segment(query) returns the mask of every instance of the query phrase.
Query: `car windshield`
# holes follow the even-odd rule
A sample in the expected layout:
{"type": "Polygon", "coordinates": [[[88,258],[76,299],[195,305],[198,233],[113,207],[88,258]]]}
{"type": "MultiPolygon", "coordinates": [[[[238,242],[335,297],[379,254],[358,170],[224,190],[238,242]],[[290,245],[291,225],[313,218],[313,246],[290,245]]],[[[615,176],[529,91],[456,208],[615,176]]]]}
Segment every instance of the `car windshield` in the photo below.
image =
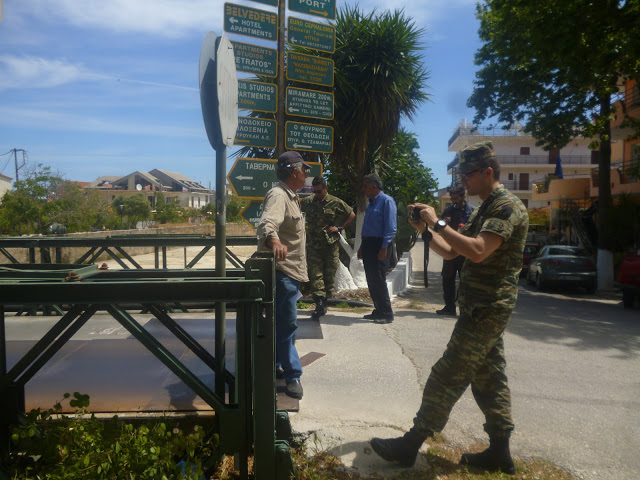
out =
{"type": "Polygon", "coordinates": [[[555,247],[548,250],[548,255],[561,255],[588,256],[587,252],[583,248],[575,247],[555,247]]]}

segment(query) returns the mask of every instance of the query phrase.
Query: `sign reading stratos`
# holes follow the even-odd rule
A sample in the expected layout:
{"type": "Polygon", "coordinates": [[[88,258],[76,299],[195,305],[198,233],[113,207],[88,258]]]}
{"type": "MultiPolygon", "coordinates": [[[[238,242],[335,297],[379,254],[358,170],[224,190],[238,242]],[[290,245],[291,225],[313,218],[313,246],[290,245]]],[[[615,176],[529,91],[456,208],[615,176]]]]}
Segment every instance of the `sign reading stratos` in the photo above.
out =
{"type": "Polygon", "coordinates": [[[323,92],[314,90],[296,88],[292,87],[287,87],[286,92],[286,114],[323,119],[333,119],[334,113],[334,97],[332,93],[323,92]]]}
{"type": "Polygon", "coordinates": [[[331,53],[335,52],[336,28],[332,25],[317,23],[293,17],[288,17],[287,42],[292,45],[307,47],[331,53]]]}
{"type": "Polygon", "coordinates": [[[288,121],[285,125],[285,148],[288,149],[329,153],[333,152],[333,128],[328,126],[288,121]]]}
{"type": "Polygon", "coordinates": [[[270,77],[277,77],[277,49],[267,48],[240,42],[232,41],[234,49],[236,64],[236,70],[248,73],[270,77]]]}
{"type": "Polygon", "coordinates": [[[301,54],[293,52],[288,52],[287,57],[288,59],[286,75],[288,80],[292,80],[328,86],[333,86],[334,80],[334,64],[333,60],[324,58],[301,54]]]}
{"type": "Polygon", "coordinates": [[[258,38],[265,40],[277,41],[278,34],[277,27],[277,15],[271,12],[230,3],[224,3],[224,29],[226,32],[258,38]]]}
{"type": "Polygon", "coordinates": [[[272,113],[277,111],[277,86],[273,84],[238,79],[238,108],[240,109],[267,112],[272,113]]]}
{"type": "Polygon", "coordinates": [[[336,0],[288,0],[288,6],[289,10],[315,16],[322,17],[326,19],[336,19],[336,0]]]}
{"type": "Polygon", "coordinates": [[[275,148],[277,136],[277,122],[274,120],[265,119],[254,117],[238,117],[238,126],[235,139],[235,145],[239,145],[266,148],[275,148]]]}
{"type": "MultiPolygon", "coordinates": [[[[232,189],[238,198],[243,198],[262,199],[270,189],[278,184],[277,171],[277,159],[260,159],[238,158],[230,170],[227,178],[232,189]]],[[[317,162],[307,162],[311,167],[307,180],[310,187],[313,177],[322,175],[322,164],[317,162]]]]}

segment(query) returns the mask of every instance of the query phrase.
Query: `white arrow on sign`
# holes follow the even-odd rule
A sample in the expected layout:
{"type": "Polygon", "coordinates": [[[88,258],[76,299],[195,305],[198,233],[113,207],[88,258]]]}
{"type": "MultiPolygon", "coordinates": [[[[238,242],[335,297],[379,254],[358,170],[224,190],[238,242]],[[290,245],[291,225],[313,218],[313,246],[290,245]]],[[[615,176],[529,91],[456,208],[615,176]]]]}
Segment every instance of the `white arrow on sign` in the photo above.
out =
{"type": "Polygon", "coordinates": [[[240,21],[234,18],[236,17],[230,17],[229,20],[230,23],[234,24],[239,22],[240,21]]]}
{"type": "Polygon", "coordinates": [[[294,144],[293,147],[297,149],[308,148],[312,148],[312,146],[306,145],[294,144]]]}
{"type": "Polygon", "coordinates": [[[235,178],[239,180],[252,180],[255,178],[251,176],[244,176],[240,175],[235,177],[235,178]]]}
{"type": "Polygon", "coordinates": [[[294,37],[290,37],[289,39],[289,43],[292,43],[293,44],[297,42],[296,38],[294,37]]]}

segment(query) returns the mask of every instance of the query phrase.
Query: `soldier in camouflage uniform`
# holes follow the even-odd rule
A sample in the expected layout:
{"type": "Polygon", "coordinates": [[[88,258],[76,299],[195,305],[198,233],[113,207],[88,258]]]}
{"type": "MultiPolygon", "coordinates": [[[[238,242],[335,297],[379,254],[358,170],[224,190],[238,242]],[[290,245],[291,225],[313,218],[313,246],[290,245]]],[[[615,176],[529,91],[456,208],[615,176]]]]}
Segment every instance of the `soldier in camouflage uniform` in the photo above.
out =
{"type": "Polygon", "coordinates": [[[506,364],[504,352],[503,334],[516,302],[518,277],[522,266],[522,255],[528,227],[528,213],[522,202],[499,183],[499,164],[490,141],[469,146],[460,153],[461,180],[469,195],[477,195],[484,201],[472,214],[466,224],[457,232],[437,217],[433,207],[420,204],[422,222],[411,222],[421,232],[429,226],[436,233],[430,243],[430,247],[444,258],[452,258],[459,254],[466,257],[462,270],[458,297],[460,314],[444,355],[433,367],[425,386],[421,406],[414,419],[414,426],[403,437],[385,440],[374,437],[371,442],[374,451],[383,458],[407,466],[413,465],[419,449],[426,438],[443,429],[455,404],[470,384],[476,401],[485,416],[484,427],[490,438],[490,447],[479,454],[465,453],[460,463],[489,470],[515,474],[515,469],[509,448],[509,438],[514,426],[511,414],[510,392],[505,372],[506,364]]]}
{"type": "Polygon", "coordinates": [[[307,264],[310,284],[316,307],[312,315],[313,320],[319,320],[320,316],[325,315],[327,311],[326,299],[332,297],[335,277],[339,262],[339,233],[350,224],[355,217],[353,210],[344,201],[327,193],[327,184],[323,177],[319,176],[313,179],[312,183],[314,195],[301,200],[301,209],[305,213],[308,227],[307,238],[307,264]]]}

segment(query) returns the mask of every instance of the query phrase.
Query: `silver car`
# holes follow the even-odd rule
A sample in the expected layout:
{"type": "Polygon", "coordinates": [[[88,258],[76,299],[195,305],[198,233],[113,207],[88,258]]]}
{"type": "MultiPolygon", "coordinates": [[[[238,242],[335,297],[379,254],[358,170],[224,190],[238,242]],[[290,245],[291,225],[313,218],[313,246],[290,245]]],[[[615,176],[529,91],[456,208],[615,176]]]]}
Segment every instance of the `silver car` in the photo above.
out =
{"type": "Polygon", "coordinates": [[[595,261],[583,248],[574,246],[548,245],[542,248],[531,262],[527,274],[528,283],[535,284],[539,291],[561,286],[567,287],[576,286],[585,288],[588,293],[594,293],[597,288],[597,274],[595,261]]]}

